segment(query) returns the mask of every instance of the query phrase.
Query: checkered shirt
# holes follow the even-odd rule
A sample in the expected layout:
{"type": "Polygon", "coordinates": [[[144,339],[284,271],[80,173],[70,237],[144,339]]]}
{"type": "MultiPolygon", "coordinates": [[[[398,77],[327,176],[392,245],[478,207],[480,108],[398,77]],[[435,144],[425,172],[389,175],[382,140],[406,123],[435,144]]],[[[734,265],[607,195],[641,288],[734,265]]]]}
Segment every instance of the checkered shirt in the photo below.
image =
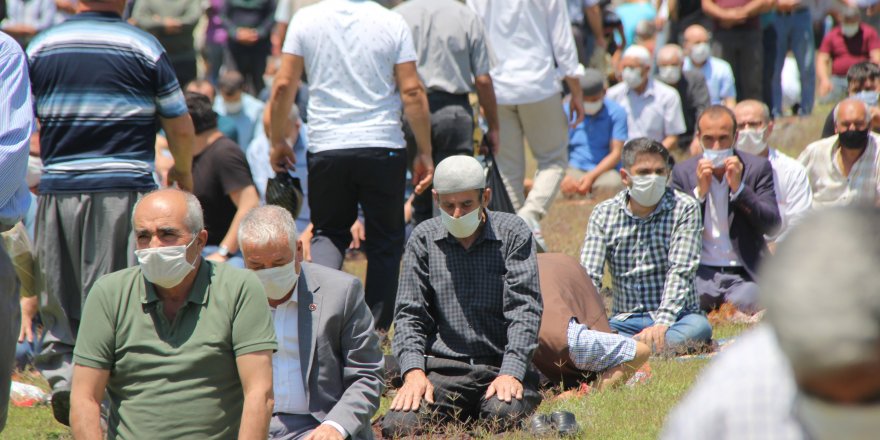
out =
{"type": "Polygon", "coordinates": [[[797,410],[798,391],[790,364],[778,344],[775,334],[768,325],[759,325],[755,329],[740,336],[732,345],[717,356],[701,373],[694,386],[670,414],[660,439],[666,440],[747,439],[804,440],[811,438],[804,428],[797,410]]]}
{"type": "Polygon", "coordinates": [[[590,218],[580,261],[598,289],[602,283],[604,264],[608,263],[612,278],[613,302],[612,311],[614,315],[649,312],[657,325],[671,326],[682,311],[695,312],[699,310],[694,284],[695,274],[700,258],[703,225],[699,202],[681,192],[668,188],[657,208],[645,220],[634,216],[628,208],[628,191],[624,190],[614,197],[597,205],[590,218]]]}
{"type": "Polygon", "coordinates": [[[615,334],[591,330],[586,326],[573,319],[568,323],[567,338],[569,350],[569,357],[578,369],[591,372],[600,373],[608,369],[633,360],[636,354],[636,341],[631,338],[615,334]]]}
{"type": "Polygon", "coordinates": [[[466,250],[443,226],[439,217],[423,222],[414,230],[405,250],[396,305],[393,350],[403,372],[416,368],[425,369],[425,354],[455,359],[502,358],[499,374],[507,374],[522,380],[536,348],[542,310],[536,254],[531,232],[523,220],[512,214],[488,211],[488,221],[476,241],[466,250]]]}

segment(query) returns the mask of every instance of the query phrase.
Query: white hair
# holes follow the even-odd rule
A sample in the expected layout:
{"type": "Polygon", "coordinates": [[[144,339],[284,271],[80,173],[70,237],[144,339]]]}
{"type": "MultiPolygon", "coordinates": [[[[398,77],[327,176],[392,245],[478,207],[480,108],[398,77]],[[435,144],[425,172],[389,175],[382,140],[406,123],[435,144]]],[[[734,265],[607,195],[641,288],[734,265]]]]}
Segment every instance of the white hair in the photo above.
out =
{"type": "Polygon", "coordinates": [[[622,58],[635,58],[640,61],[643,66],[651,66],[651,54],[645,47],[635,44],[628,47],[623,53],[622,58]]]}
{"type": "Polygon", "coordinates": [[[865,122],[870,122],[872,116],[869,105],[863,101],[857,99],[851,98],[847,98],[842,101],[835,106],[833,110],[833,120],[836,126],[838,120],[839,110],[842,103],[848,102],[853,102],[858,103],[864,107],[865,113],[865,122]]]}
{"type": "Polygon", "coordinates": [[[766,320],[774,329],[783,351],[798,374],[815,375],[875,361],[880,357],[880,296],[877,292],[880,280],[880,216],[877,210],[869,208],[848,208],[819,211],[804,220],[779,246],[777,254],[763,267],[759,278],[761,303],[766,307],[766,320]]]}
{"type": "Polygon", "coordinates": [[[668,44],[663,46],[658,53],[658,59],[666,59],[671,56],[676,57],[680,64],[684,58],[684,54],[683,49],[679,46],[675,44],[668,44]]]}
{"type": "Polygon", "coordinates": [[[202,206],[196,196],[191,193],[174,188],[166,188],[153,191],[142,197],[136,202],[132,210],[132,215],[131,219],[132,229],[134,229],[134,214],[137,210],[141,202],[148,196],[161,191],[175,191],[183,194],[186,202],[186,214],[184,218],[184,224],[188,230],[194,234],[200,233],[204,228],[204,219],[202,206]]]}
{"type": "Polygon", "coordinates": [[[295,222],[290,212],[280,206],[272,205],[267,205],[253,209],[244,216],[239,225],[238,235],[239,247],[246,243],[259,246],[278,241],[285,236],[289,246],[295,253],[298,239],[298,233],[295,222]]]}

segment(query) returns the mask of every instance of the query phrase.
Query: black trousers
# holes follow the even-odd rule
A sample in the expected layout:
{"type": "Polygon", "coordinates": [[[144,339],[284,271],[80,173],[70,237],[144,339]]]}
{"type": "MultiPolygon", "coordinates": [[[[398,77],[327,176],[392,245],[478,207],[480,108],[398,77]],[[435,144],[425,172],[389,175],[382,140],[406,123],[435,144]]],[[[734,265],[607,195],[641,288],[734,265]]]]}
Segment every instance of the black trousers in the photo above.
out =
{"type": "MultiPolygon", "coordinates": [[[[431,126],[432,157],[435,167],[442,160],[454,155],[465,155],[474,156],[474,119],[467,95],[458,95],[439,92],[430,92],[428,98],[430,111],[431,126]]],[[[421,195],[415,195],[412,203],[414,226],[434,216],[433,197],[429,186],[421,195]]],[[[411,165],[417,154],[417,147],[414,135],[408,123],[404,123],[404,133],[407,145],[408,165],[411,165]]]]}
{"type": "Polygon", "coordinates": [[[370,148],[353,148],[308,154],[308,200],[315,232],[311,242],[311,254],[313,262],[337,269],[341,268],[345,252],[352,240],[350,228],[358,217],[358,205],[363,209],[366,241],[362,245],[368,260],[365,291],[366,304],[372,309],[376,329],[388,330],[392,322],[405,236],[404,215],[403,211],[406,171],[406,158],[404,149],[370,148]]]}
{"type": "Polygon", "coordinates": [[[228,48],[233,59],[236,69],[243,75],[245,82],[245,90],[252,95],[256,96],[263,90],[264,86],[263,75],[265,72],[267,64],[267,58],[271,52],[271,43],[269,39],[261,40],[257,41],[254,45],[242,45],[229,39],[228,48]]]}
{"type": "MultiPolygon", "coordinates": [[[[452,422],[466,423],[480,421],[487,424],[488,430],[503,431],[515,426],[516,422],[530,415],[537,408],[541,401],[541,396],[538,390],[538,376],[533,367],[528,370],[523,381],[523,399],[519,400],[513,398],[509,404],[494,397],[484,399],[487,388],[498,377],[499,367],[494,365],[474,364],[457,360],[433,357],[427,357],[426,362],[426,373],[429,380],[434,387],[434,405],[428,404],[423,400],[421,409],[417,412],[407,411],[388,411],[382,421],[382,433],[385,438],[393,438],[421,434],[434,425],[452,422]]],[[[397,360],[386,356],[386,363],[390,358],[395,365],[397,360]]]]}
{"type": "Polygon", "coordinates": [[[714,33],[714,50],[719,53],[721,58],[728,62],[732,67],[736,83],[737,101],[748,99],[763,100],[763,85],[762,81],[764,57],[763,34],[760,29],[717,29],[714,33]]]}

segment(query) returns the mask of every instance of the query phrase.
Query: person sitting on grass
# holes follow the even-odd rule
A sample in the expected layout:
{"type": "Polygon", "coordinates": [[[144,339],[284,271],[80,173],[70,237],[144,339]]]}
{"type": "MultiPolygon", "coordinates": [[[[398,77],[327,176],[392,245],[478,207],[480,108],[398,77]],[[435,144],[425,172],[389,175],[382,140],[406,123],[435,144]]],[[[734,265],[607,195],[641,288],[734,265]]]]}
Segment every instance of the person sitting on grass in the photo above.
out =
{"type": "Polygon", "coordinates": [[[710,342],[712,329],[705,315],[700,311],[694,287],[694,278],[700,258],[702,223],[699,203],[688,195],[667,187],[669,172],[669,153],[661,143],[645,138],[636,138],[625,144],[622,155],[623,166],[621,176],[627,188],[611,199],[597,205],[591,215],[581,255],[581,262],[598,290],[602,283],[605,264],[609,266],[613,288],[612,318],[609,323],[611,328],[623,335],[630,336],[649,345],[655,352],[667,349],[683,350],[710,342]]]}
{"type": "Polygon", "coordinates": [[[439,216],[418,224],[406,245],[395,312],[393,351],[404,380],[382,422],[382,434],[388,438],[422,433],[433,422],[482,420],[491,428],[508,428],[534,411],[542,399],[538,391],[538,375],[530,363],[536,347],[542,311],[534,239],[525,221],[513,214],[487,211],[491,190],[486,188],[483,168],[474,157],[457,155],[444,159],[435,169],[433,194],[441,212],[439,216]]]}

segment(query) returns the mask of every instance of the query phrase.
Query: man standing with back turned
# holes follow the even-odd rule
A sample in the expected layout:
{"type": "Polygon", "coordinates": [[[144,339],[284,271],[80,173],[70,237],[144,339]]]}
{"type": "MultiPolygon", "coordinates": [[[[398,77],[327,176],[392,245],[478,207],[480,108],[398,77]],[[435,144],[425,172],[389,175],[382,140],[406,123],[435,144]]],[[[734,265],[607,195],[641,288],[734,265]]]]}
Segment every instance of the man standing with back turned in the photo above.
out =
{"type": "Polygon", "coordinates": [[[67,424],[71,352],[87,292],[99,276],[134,265],[134,241],[129,220],[133,206],[143,194],[157,188],[153,176],[157,123],[164,129],[175,164],[168,175],[169,183],[176,182],[181,189],[192,191],[191,165],[194,129],[173,68],[161,44],[152,36],[126,23],[122,18],[126,0],[82,0],[78,6],[78,14],[67,21],[39,35],[27,50],[37,117],[41,122],[40,151],[45,170],[39,187],[40,194],[36,229],[38,254],[46,279],[49,303],[41,309],[45,332],[43,352],[36,364],[53,388],[53,413],[61,423],[67,424]]]}
{"type": "Polygon", "coordinates": [[[401,105],[418,145],[418,153],[413,164],[413,179],[416,194],[423,192],[431,182],[433,167],[428,102],[416,69],[416,56],[409,27],[401,16],[369,1],[335,0],[316,4],[302,9],[293,18],[283,46],[282,65],[275,79],[271,99],[270,162],[277,173],[294,165],[295,156],[287,140],[288,115],[303,73],[307,74],[310,83],[308,176],[309,204],[314,231],[311,243],[311,261],[337,269],[341,268],[344,254],[352,239],[350,229],[358,215],[358,206],[362,207],[365,219],[365,251],[369,262],[366,277],[365,299],[374,316],[377,329],[388,329],[391,324],[405,234],[403,213],[406,167],[406,149],[401,127],[401,105]]]}

